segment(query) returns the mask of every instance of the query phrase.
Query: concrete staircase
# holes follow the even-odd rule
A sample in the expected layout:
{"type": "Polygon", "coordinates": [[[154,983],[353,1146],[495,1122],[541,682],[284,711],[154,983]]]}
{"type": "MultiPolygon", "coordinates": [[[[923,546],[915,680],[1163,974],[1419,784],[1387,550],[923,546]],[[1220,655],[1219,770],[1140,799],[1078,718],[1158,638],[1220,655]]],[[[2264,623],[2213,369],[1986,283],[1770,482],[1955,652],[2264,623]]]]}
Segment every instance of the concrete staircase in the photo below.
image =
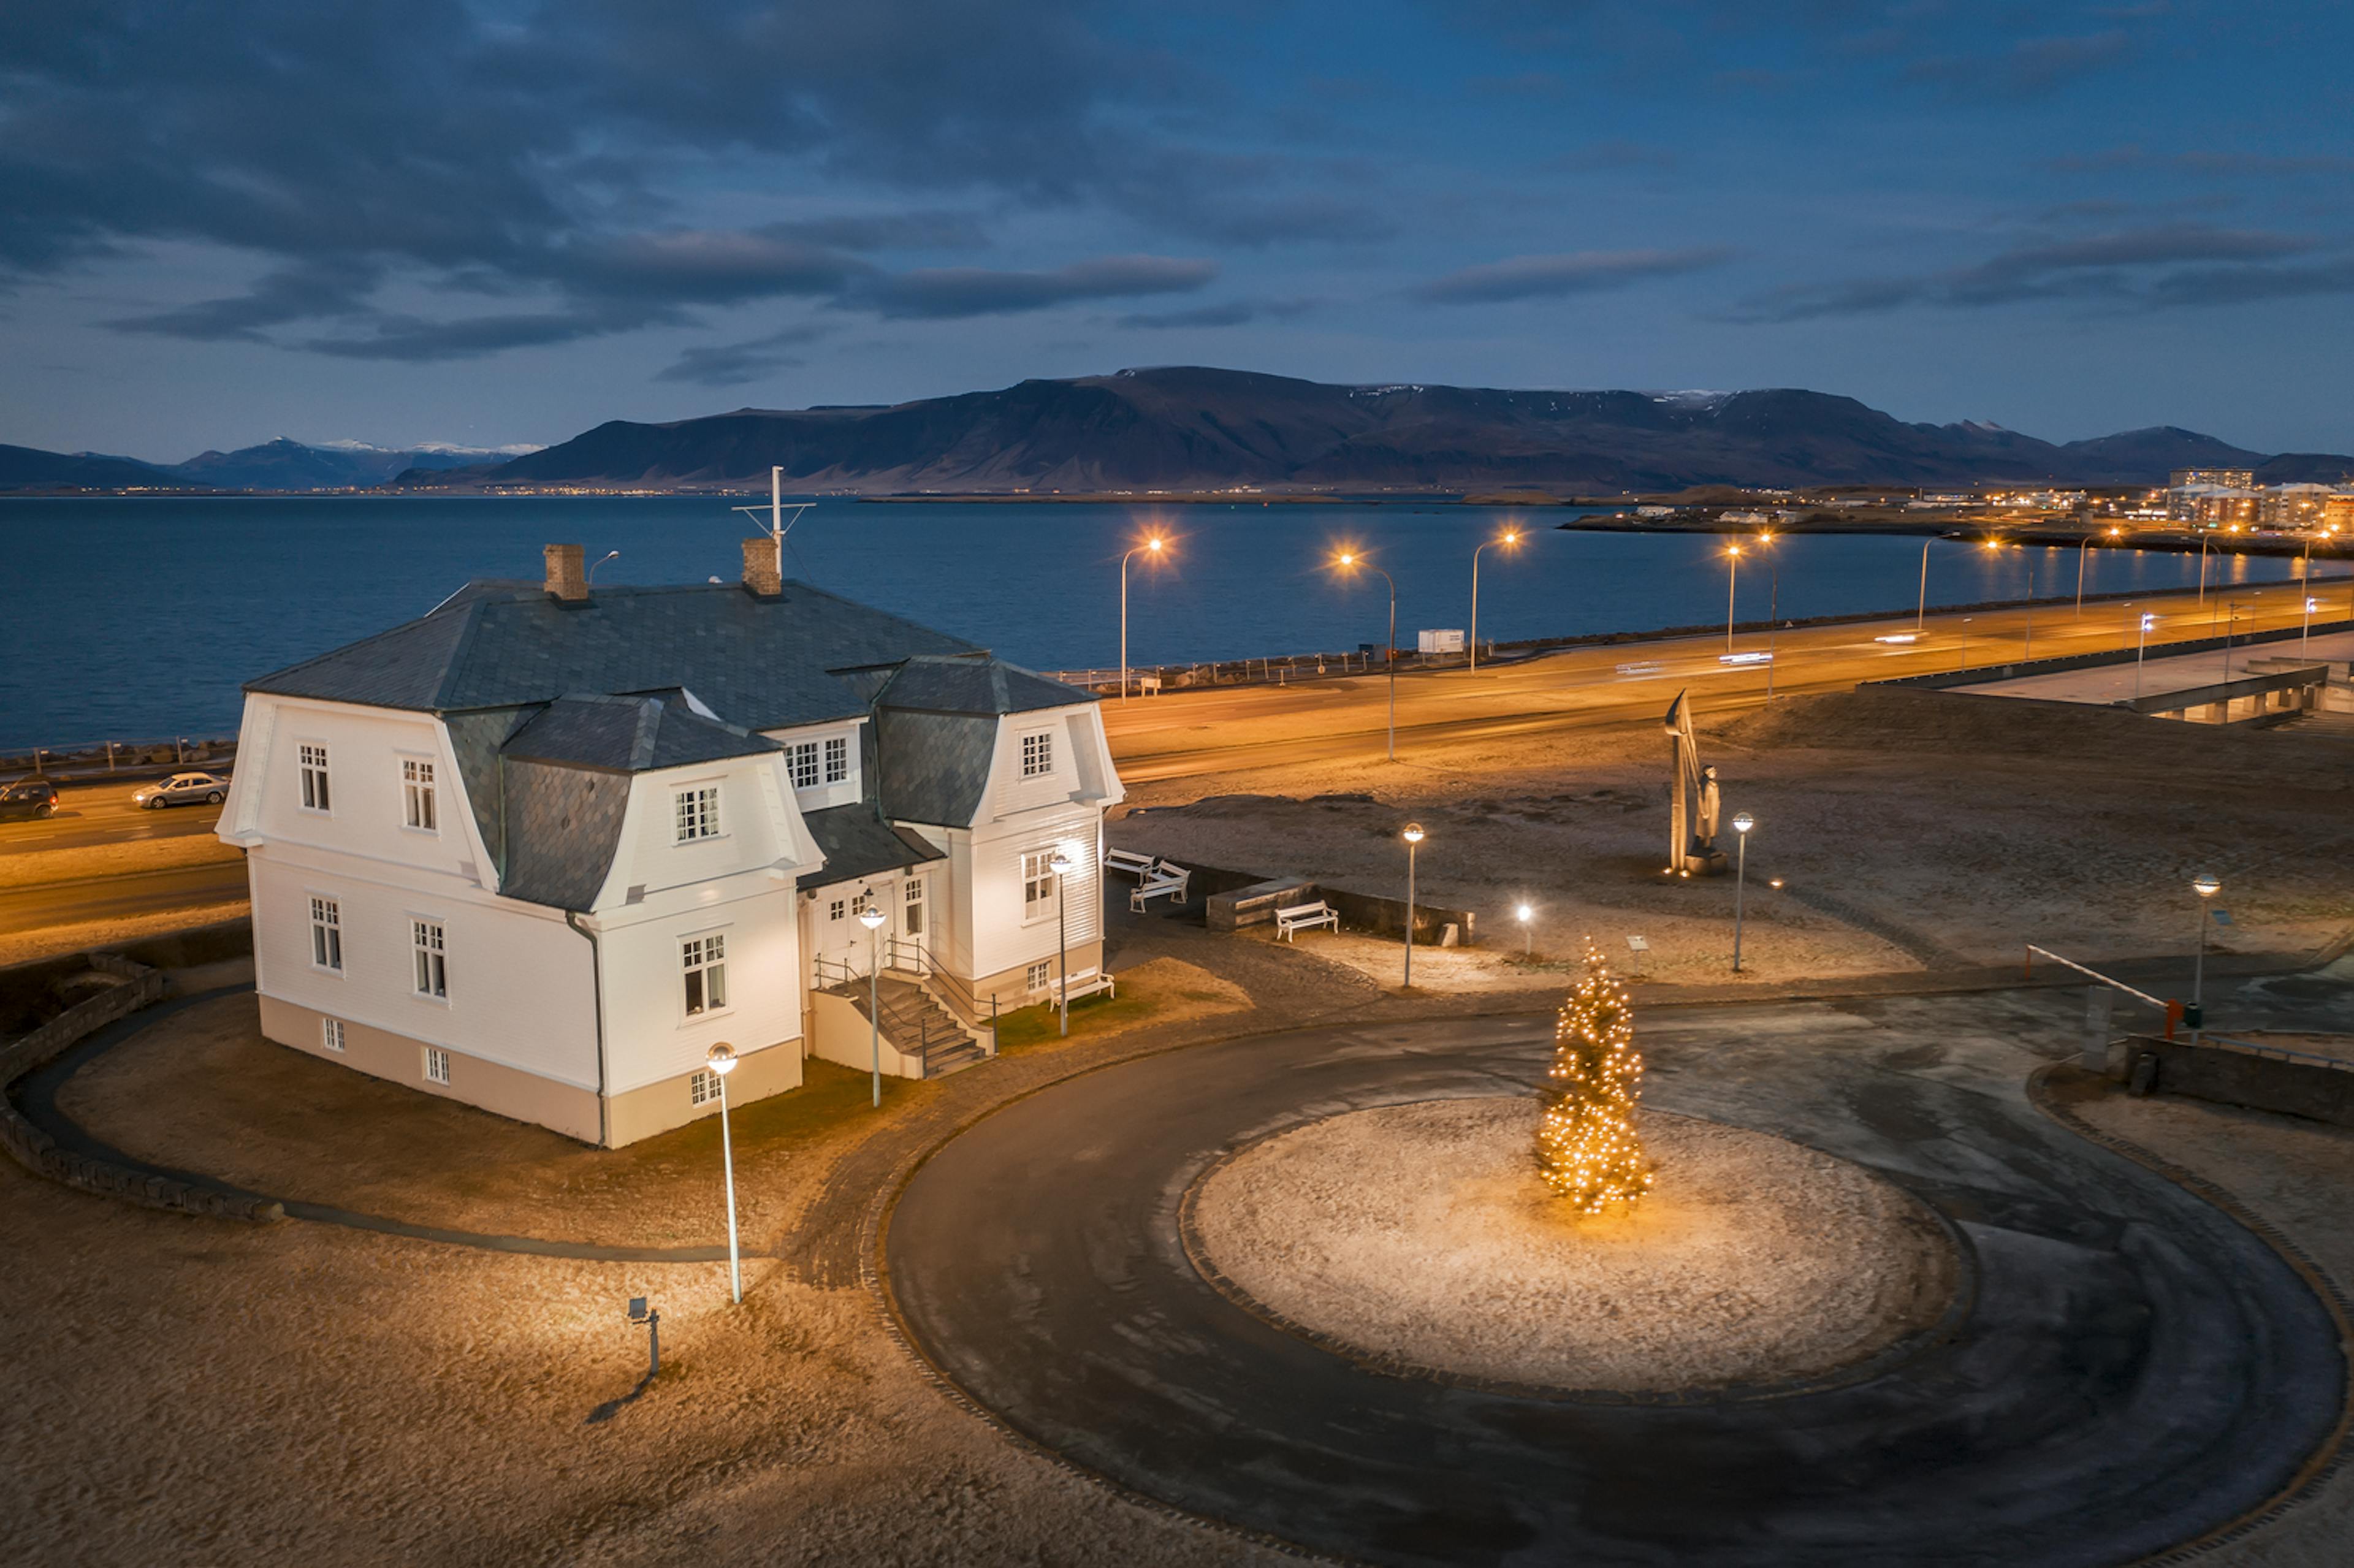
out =
{"type": "MultiPolygon", "coordinates": [[[[925,1078],[941,1077],[985,1060],[987,1053],[981,1042],[916,980],[886,971],[881,976],[879,992],[881,1033],[901,1053],[922,1060],[925,1078]]],[[[869,984],[863,979],[837,989],[852,1001],[861,1015],[872,1019],[869,984]]]]}

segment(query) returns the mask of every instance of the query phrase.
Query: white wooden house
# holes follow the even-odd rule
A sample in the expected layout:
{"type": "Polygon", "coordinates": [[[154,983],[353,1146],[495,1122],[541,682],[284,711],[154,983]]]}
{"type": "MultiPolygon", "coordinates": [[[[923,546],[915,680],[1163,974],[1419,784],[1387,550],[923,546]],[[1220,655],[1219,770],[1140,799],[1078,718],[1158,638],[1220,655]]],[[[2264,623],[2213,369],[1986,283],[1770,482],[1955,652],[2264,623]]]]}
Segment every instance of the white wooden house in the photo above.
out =
{"type": "Polygon", "coordinates": [[[780,577],[773,539],[747,540],[741,583],[589,590],[578,546],[548,546],[544,583],[472,582],[423,618],[249,683],[235,780],[218,832],[248,852],[261,1027],[269,1038],[379,1076],[607,1145],[625,1144],[717,1108],[704,1053],[724,1039],[740,1054],[729,1095],[740,1102],[799,1086],[806,1055],[868,1065],[870,991],[879,990],[883,1069],[904,1075],[936,1075],[994,1054],[993,1012],[1048,996],[1065,950],[1074,983],[1101,969],[1101,821],[1120,793],[1093,697],[901,619],[780,577]],[[1047,863],[1059,851],[1076,865],[1059,886],[1047,863]],[[856,916],[871,902],[887,916],[872,935],[856,916]]]}

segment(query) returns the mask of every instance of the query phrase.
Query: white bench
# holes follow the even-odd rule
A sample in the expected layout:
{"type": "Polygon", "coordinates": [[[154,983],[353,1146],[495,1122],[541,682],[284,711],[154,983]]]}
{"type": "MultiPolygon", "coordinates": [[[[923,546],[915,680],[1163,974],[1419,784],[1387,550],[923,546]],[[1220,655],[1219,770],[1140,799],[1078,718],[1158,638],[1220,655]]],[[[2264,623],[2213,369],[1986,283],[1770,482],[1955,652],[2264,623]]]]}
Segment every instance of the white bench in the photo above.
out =
{"type": "Polygon", "coordinates": [[[1049,1004],[1058,1003],[1066,996],[1068,1001],[1075,1002],[1097,994],[1116,997],[1115,979],[1107,972],[1095,971],[1070,978],[1066,989],[1049,989],[1049,1004]]]}
{"type": "Polygon", "coordinates": [[[1279,938],[1288,941],[1300,930],[1322,927],[1339,931],[1338,915],[1327,903],[1320,901],[1278,908],[1274,913],[1279,938]]]}
{"type": "Polygon", "coordinates": [[[1145,879],[1154,865],[1154,857],[1136,852],[1108,848],[1104,854],[1104,864],[1107,871],[1135,876],[1140,881],[1145,879]]]}
{"type": "Polygon", "coordinates": [[[1145,914],[1150,899],[1169,895],[1180,905],[1187,902],[1191,872],[1164,861],[1156,861],[1149,871],[1143,874],[1139,886],[1131,893],[1130,905],[1132,913],[1145,914]]]}

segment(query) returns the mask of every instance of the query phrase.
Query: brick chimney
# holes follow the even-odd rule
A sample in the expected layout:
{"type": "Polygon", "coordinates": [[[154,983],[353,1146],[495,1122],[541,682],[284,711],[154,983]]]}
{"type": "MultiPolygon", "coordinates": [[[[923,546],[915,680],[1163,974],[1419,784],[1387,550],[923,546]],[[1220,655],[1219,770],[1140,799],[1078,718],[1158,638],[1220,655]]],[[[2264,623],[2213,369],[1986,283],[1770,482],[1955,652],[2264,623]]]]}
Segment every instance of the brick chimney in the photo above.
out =
{"type": "Polygon", "coordinates": [[[564,603],[583,603],[589,598],[584,568],[584,546],[578,544],[550,544],[544,547],[546,568],[545,588],[550,597],[564,603]]]}
{"type": "Polygon", "coordinates": [[[742,540],[743,586],[757,598],[777,598],[781,592],[781,573],[779,543],[766,535],[742,540]]]}

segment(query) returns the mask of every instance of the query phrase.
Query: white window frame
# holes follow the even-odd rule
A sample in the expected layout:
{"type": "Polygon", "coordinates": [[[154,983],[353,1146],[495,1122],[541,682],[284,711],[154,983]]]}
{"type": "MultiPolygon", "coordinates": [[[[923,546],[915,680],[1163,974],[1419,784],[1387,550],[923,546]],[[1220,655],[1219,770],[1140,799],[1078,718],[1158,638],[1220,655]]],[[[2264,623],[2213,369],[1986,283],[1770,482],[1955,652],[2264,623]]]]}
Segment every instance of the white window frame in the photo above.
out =
{"type": "Polygon", "coordinates": [[[826,738],[823,742],[823,779],[827,786],[847,782],[849,776],[849,741],[847,737],[838,736],[826,738]]]}
{"type": "Polygon", "coordinates": [[[443,1086],[450,1086],[451,1082],[451,1053],[444,1048],[428,1045],[421,1048],[423,1077],[425,1081],[443,1086]]]}
{"type": "Polygon", "coordinates": [[[339,900],[323,895],[310,895],[312,966],[314,970],[341,977],[345,972],[343,959],[339,900]]]}
{"type": "Polygon", "coordinates": [[[684,786],[673,790],[673,814],[674,843],[684,844],[705,842],[723,836],[719,786],[716,781],[684,786]]]}
{"type": "Polygon", "coordinates": [[[1029,925],[1051,918],[1055,911],[1056,874],[1051,869],[1050,863],[1058,848],[1051,843],[1021,853],[1019,865],[1023,902],[1023,924],[1029,925]]]}
{"type": "Polygon", "coordinates": [[[788,767],[790,784],[797,790],[817,788],[821,780],[820,743],[814,739],[791,743],[788,750],[788,767]]]}
{"type": "Polygon", "coordinates": [[[900,927],[910,939],[922,940],[928,937],[928,906],[924,876],[911,874],[903,879],[900,927]]]}
{"type": "Polygon", "coordinates": [[[439,834],[436,762],[429,758],[405,756],[400,758],[401,766],[404,828],[411,831],[439,834]]]}
{"type": "Polygon", "coordinates": [[[839,922],[845,918],[847,912],[847,904],[843,898],[834,898],[830,901],[828,918],[830,922],[839,922]]]}
{"type": "Polygon", "coordinates": [[[328,1052],[340,1054],[346,1053],[345,1025],[343,1020],[330,1016],[322,1016],[322,1047],[328,1052]]]}
{"type": "Polygon", "coordinates": [[[330,749],[324,741],[298,741],[298,770],[300,781],[299,807],[304,811],[325,815],[332,815],[330,749]]]}
{"type": "Polygon", "coordinates": [[[1052,982],[1052,960],[1041,959],[1029,964],[1025,970],[1025,994],[1035,995],[1048,989],[1052,982]]]}
{"type": "Polygon", "coordinates": [[[419,999],[443,1002],[448,1001],[446,924],[439,919],[412,915],[412,993],[419,999]]]}
{"type": "Polygon", "coordinates": [[[1054,770],[1053,730],[1028,731],[1021,736],[1021,778],[1027,779],[1050,776],[1054,770]]]}
{"type": "Polygon", "coordinates": [[[717,1074],[707,1069],[695,1069],[689,1077],[690,1107],[696,1107],[716,1103],[720,1097],[720,1079],[717,1074]]]}
{"type": "Polygon", "coordinates": [[[690,1024],[729,1012],[725,930],[701,933],[680,938],[682,1021],[690,1024]]]}

